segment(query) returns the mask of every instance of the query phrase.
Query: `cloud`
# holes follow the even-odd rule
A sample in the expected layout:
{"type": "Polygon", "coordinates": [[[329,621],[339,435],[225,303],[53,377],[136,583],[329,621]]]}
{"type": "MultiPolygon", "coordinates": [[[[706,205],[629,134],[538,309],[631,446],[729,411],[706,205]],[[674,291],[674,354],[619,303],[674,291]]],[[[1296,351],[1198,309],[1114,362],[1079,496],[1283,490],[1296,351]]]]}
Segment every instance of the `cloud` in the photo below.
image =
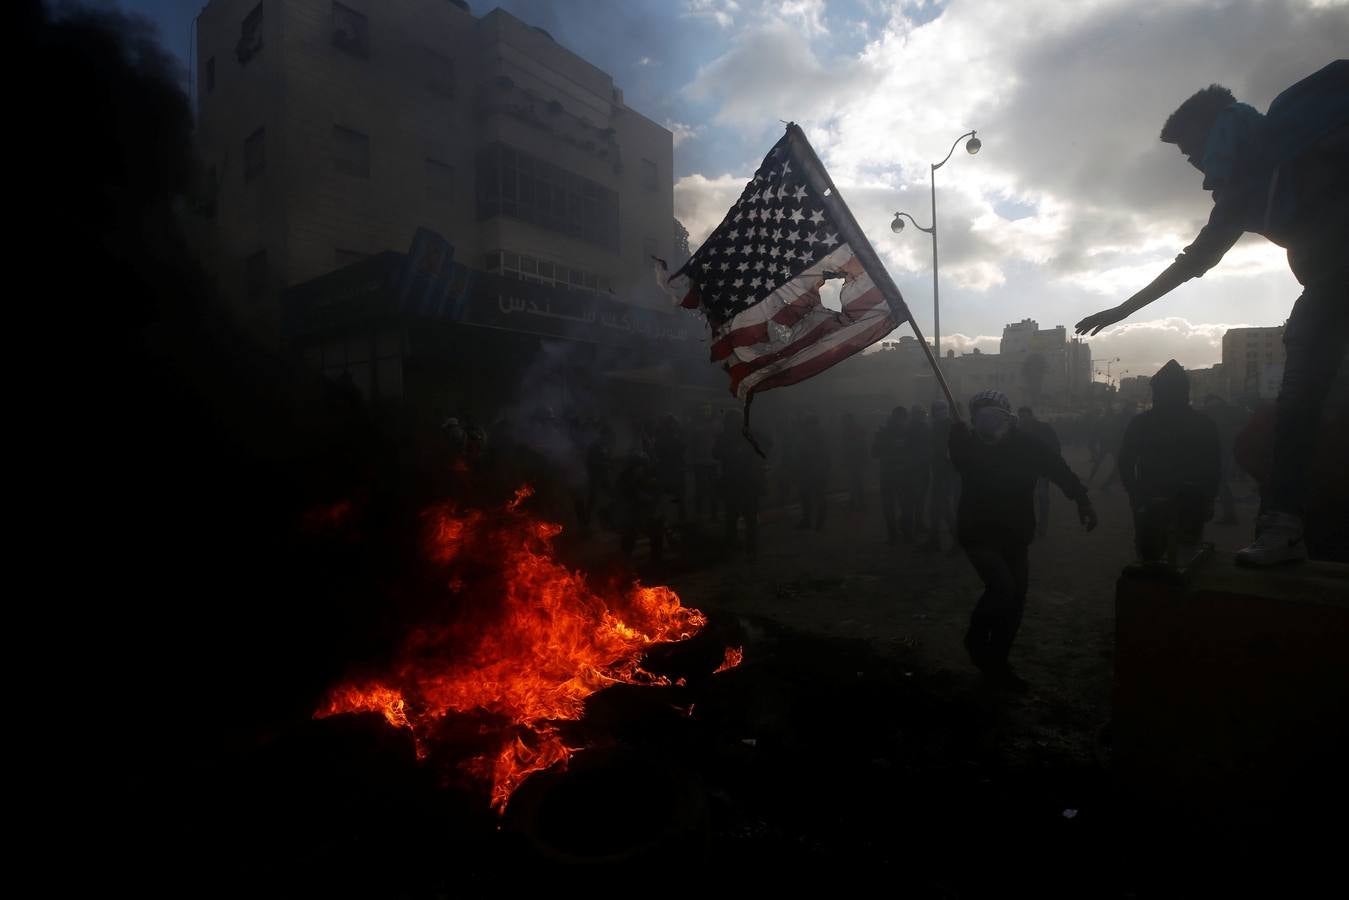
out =
{"type": "Polygon", "coordinates": [[[689,230],[691,247],[696,249],[720,223],[730,208],[738,199],[752,176],[735,176],[727,174],[714,178],[698,175],[685,176],[677,180],[674,186],[674,215],[689,230]]]}
{"type": "Polygon", "coordinates": [[[735,15],[740,9],[739,3],[734,0],[686,0],[684,13],[687,17],[707,19],[713,21],[722,28],[729,28],[735,23],[735,15]]]}
{"type": "Polygon", "coordinates": [[[673,133],[673,146],[678,147],[683,143],[699,136],[702,132],[702,128],[667,119],[664,126],[673,133]]]}
{"type": "Polygon", "coordinates": [[[1211,366],[1221,361],[1222,336],[1229,328],[1250,327],[1242,324],[1216,323],[1193,323],[1182,317],[1169,317],[1148,321],[1122,323],[1089,340],[1093,360],[1102,362],[1119,358],[1110,371],[1116,378],[1123,372],[1133,375],[1151,375],[1173,357],[1187,368],[1199,368],[1211,366]]]}
{"type": "Polygon", "coordinates": [[[826,6],[825,0],[781,0],[776,5],[778,15],[786,22],[799,28],[808,36],[816,37],[829,34],[829,30],[825,24],[824,18],[826,6]]]}
{"type": "Polygon", "coordinates": [[[863,89],[869,78],[866,64],[858,58],[821,61],[813,45],[801,28],[775,17],[737,34],[727,51],[700,69],[683,91],[690,100],[714,104],[713,123],[755,136],[766,135],[779,129],[779,120],[822,120],[831,115],[840,97],[848,97],[863,89]]]}
{"type": "MultiPolygon", "coordinates": [[[[1188,369],[1205,368],[1221,362],[1222,335],[1230,328],[1251,327],[1243,324],[1219,323],[1193,323],[1183,317],[1167,317],[1148,321],[1125,323],[1114,327],[1087,341],[1100,378],[1106,375],[1106,362],[1110,362],[1109,374],[1115,379],[1123,375],[1152,375],[1173,357],[1188,369]]],[[[971,353],[975,348],[984,353],[999,353],[1001,335],[970,335],[956,333],[943,336],[943,351],[954,349],[960,355],[971,353]]]]}
{"type": "MultiPolygon", "coordinates": [[[[1212,207],[1197,173],[1157,137],[1161,122],[1189,93],[1215,80],[1228,85],[1243,99],[1262,109],[1284,87],[1334,58],[1349,44],[1349,15],[1339,6],[1300,0],[1235,0],[1139,5],[1128,0],[1092,0],[1071,4],[1050,0],[953,0],[939,10],[923,3],[892,6],[865,46],[831,56],[780,13],[735,34],[725,52],[699,70],[684,93],[713,107],[713,122],[765,140],[778,130],[778,118],[799,121],[887,263],[908,272],[931,271],[930,243],[912,229],[894,239],[883,230],[897,208],[929,220],[929,164],[940,160],[957,134],[976,126],[985,144],[978,156],[968,157],[959,146],[937,177],[942,282],[975,292],[1018,290],[1007,274],[1026,263],[1069,287],[1105,294],[1134,291],[1149,281],[1191,240],[1212,207]],[[1015,220],[1000,212],[1018,208],[1015,220]]],[[[1281,252],[1258,239],[1242,243],[1208,278],[1229,281],[1229,291],[1243,279],[1282,268],[1281,252]]],[[[787,5],[798,19],[816,4],[787,5]]]]}
{"type": "Polygon", "coordinates": [[[999,350],[1001,335],[983,335],[971,336],[960,333],[942,335],[942,347],[943,353],[954,348],[958,356],[972,353],[976,349],[983,353],[997,353],[999,350]]]}

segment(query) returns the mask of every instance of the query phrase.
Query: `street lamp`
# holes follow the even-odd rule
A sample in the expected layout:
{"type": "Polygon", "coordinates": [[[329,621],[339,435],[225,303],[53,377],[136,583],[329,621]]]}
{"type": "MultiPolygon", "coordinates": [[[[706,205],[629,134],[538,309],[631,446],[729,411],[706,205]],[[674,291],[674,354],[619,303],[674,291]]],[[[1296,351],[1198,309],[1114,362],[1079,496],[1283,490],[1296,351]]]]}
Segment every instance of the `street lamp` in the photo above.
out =
{"type": "Polygon", "coordinates": [[[976,132],[972,130],[958,137],[943,161],[930,165],[932,226],[926,228],[922,226],[907,212],[897,212],[891,224],[892,232],[899,233],[906,227],[902,218],[908,218],[916,228],[932,236],[933,256],[934,311],[933,336],[935,355],[939,360],[941,356],[940,339],[938,280],[937,224],[935,208],[935,171],[948,161],[961,140],[969,138],[965,148],[970,155],[978,154],[983,143],[976,137],[976,132]]]}
{"type": "Polygon", "coordinates": [[[1103,361],[1097,361],[1094,365],[1095,372],[1099,375],[1099,369],[1102,364],[1106,366],[1107,384],[1113,384],[1111,370],[1113,363],[1122,361],[1118,356],[1114,358],[1108,358],[1103,361]]]}

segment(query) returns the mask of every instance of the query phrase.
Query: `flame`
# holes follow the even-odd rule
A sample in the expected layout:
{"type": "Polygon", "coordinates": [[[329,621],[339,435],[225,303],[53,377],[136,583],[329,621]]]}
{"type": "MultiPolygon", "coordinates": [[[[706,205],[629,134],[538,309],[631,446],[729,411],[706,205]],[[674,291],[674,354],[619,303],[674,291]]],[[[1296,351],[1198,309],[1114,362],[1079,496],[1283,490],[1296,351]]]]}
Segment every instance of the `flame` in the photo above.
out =
{"type": "Polygon", "coordinates": [[[721,664],[714,672],[714,674],[730,670],[740,665],[743,660],[744,654],[743,647],[732,648],[728,647],[725,651],[725,655],[721,664]]]}
{"type": "Polygon", "coordinates": [[[461,510],[447,502],[424,513],[428,558],[450,569],[445,584],[467,611],[461,620],[419,628],[409,636],[391,674],[365,682],[343,684],[331,691],[317,718],[350,712],[379,712],[393,725],[411,729],[420,758],[432,753],[437,727],[450,713],[485,713],[508,723],[498,751],[476,756],[463,766],[469,772],[490,782],[492,806],[500,813],[514,790],[531,774],[563,763],[579,748],[567,744],[554,722],[580,719],[588,696],[615,683],[669,685],[669,679],[642,670],[639,660],[652,645],[684,640],[698,633],[707,622],[701,611],[682,606],[678,596],[668,587],[633,585],[600,593],[580,573],[569,570],[554,560],[552,543],[562,526],[534,518],[521,508],[532,491],[524,486],[499,510],[461,510]]]}

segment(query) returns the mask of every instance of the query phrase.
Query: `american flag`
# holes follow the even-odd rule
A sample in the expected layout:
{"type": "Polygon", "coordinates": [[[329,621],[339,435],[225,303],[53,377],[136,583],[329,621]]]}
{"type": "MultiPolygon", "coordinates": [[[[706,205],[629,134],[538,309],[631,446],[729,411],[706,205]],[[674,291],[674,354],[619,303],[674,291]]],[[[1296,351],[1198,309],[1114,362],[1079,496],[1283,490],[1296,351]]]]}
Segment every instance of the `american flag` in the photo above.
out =
{"type": "Polygon", "coordinates": [[[760,391],[795,383],[817,374],[882,338],[910,316],[901,299],[798,127],[790,124],[785,135],[772,149],[722,222],[670,281],[687,277],[690,286],[680,305],[703,311],[712,326],[711,360],[721,363],[730,376],[730,391],[744,401],[760,391]],[[823,306],[819,290],[829,279],[841,279],[840,311],[823,306]]]}

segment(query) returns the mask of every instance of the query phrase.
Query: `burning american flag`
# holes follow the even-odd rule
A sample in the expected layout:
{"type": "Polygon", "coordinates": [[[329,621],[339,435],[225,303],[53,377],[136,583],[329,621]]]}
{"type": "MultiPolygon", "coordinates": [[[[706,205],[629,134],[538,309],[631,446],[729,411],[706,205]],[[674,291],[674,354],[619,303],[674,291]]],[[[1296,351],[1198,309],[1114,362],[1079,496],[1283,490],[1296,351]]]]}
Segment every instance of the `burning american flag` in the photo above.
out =
{"type": "Polygon", "coordinates": [[[746,401],[756,392],[800,382],[876,342],[911,314],[799,128],[793,123],[767,156],[721,224],[669,281],[684,307],[703,310],[713,328],[711,358],[729,372],[731,393],[746,401]],[[823,306],[819,290],[829,279],[841,279],[840,311],[823,306]],[[687,293],[677,284],[687,278],[687,293]]]}

